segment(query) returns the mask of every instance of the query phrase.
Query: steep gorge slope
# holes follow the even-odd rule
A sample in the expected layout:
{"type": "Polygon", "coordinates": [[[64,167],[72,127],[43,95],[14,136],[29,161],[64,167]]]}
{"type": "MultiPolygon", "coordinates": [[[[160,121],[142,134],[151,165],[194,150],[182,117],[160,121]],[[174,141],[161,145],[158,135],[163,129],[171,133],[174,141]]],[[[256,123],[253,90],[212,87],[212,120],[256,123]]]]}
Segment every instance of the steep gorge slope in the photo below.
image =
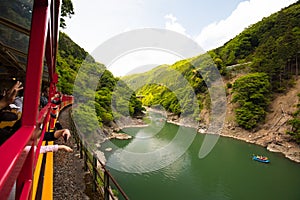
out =
{"type": "Polygon", "coordinates": [[[226,120],[221,134],[226,137],[230,137],[256,144],[260,145],[267,148],[268,150],[276,152],[281,152],[287,157],[297,162],[300,162],[300,146],[293,140],[292,136],[288,135],[286,131],[291,129],[291,126],[286,122],[293,118],[293,113],[298,109],[297,104],[299,103],[299,99],[297,95],[300,93],[300,79],[298,79],[293,87],[290,88],[286,93],[282,93],[274,95],[273,100],[269,106],[269,111],[267,115],[264,123],[252,130],[246,130],[238,126],[234,119],[234,112],[235,106],[232,102],[232,95],[227,95],[227,103],[226,120]]]}
{"type": "MultiPolygon", "coordinates": [[[[227,95],[227,106],[225,127],[222,132],[223,135],[240,139],[267,147],[268,149],[281,152],[292,159],[300,162],[300,147],[286,131],[292,127],[286,122],[293,117],[292,115],[297,109],[298,96],[297,95],[300,91],[300,81],[295,79],[299,74],[299,60],[300,56],[299,52],[300,46],[300,0],[294,4],[274,14],[251,26],[223,46],[208,52],[208,54],[200,55],[198,58],[210,56],[215,65],[223,76],[227,95]],[[270,102],[265,102],[266,108],[261,111],[265,120],[260,120],[249,130],[243,129],[236,121],[236,108],[243,106],[232,102],[232,87],[236,81],[241,78],[252,74],[253,73],[262,73],[268,77],[265,81],[269,83],[271,87],[269,91],[270,97],[270,102]],[[231,67],[227,67],[227,65],[235,65],[231,67]]],[[[181,61],[169,66],[160,66],[146,73],[124,77],[124,81],[128,83],[136,83],[142,80],[145,84],[148,81],[157,79],[157,72],[163,69],[165,70],[176,69],[187,79],[194,89],[199,88],[196,93],[202,114],[198,118],[201,124],[201,128],[209,126],[210,110],[210,98],[205,85],[203,74],[197,74],[197,70],[204,66],[209,66],[204,58],[197,66],[190,64],[194,58],[181,61]]],[[[149,84],[139,89],[137,93],[145,98],[142,100],[145,106],[152,106],[158,104],[162,105],[166,110],[174,113],[180,116],[181,112],[176,105],[178,102],[171,96],[172,91],[162,88],[164,84],[149,84]]],[[[160,77],[159,80],[167,80],[169,84],[179,84],[171,77],[160,77]]],[[[257,100],[262,101],[263,94],[256,94],[255,98],[252,103],[254,106],[257,100]]],[[[246,82],[242,87],[249,87],[246,82]]]]}

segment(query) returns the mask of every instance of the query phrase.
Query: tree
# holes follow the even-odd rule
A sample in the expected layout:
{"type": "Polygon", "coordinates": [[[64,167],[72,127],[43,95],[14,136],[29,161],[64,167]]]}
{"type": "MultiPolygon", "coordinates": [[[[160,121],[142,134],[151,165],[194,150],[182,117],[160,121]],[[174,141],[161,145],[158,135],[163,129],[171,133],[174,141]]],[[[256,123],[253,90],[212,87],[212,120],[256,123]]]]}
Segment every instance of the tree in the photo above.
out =
{"type": "Polygon", "coordinates": [[[64,18],[67,17],[71,18],[75,13],[74,12],[73,4],[71,0],[62,0],[61,10],[60,27],[62,28],[66,28],[66,23],[64,18]]]}
{"type": "Polygon", "coordinates": [[[83,131],[88,134],[93,132],[98,127],[104,125],[108,125],[115,119],[112,117],[120,116],[123,114],[128,114],[132,116],[140,115],[142,113],[143,109],[141,102],[137,99],[135,94],[127,85],[117,78],[114,77],[112,73],[108,71],[104,65],[95,61],[93,57],[88,54],[85,50],[75,43],[64,33],[60,33],[58,54],[57,57],[57,72],[59,75],[58,89],[65,94],[72,94],[75,98],[75,104],[78,105],[74,110],[74,115],[81,125],[85,123],[89,124],[92,128],[87,128],[83,127],[83,131]],[[120,107],[121,111],[114,116],[112,112],[112,102],[120,107]],[[117,94],[116,98],[112,101],[112,94],[117,94]],[[117,84],[119,85],[115,90],[117,84]],[[124,99],[126,95],[128,98],[124,99]]]}
{"type": "Polygon", "coordinates": [[[240,63],[251,62],[252,72],[263,72],[269,75],[272,88],[271,88],[273,92],[282,92],[291,85],[291,74],[298,74],[295,63],[297,53],[300,47],[300,32],[299,25],[300,5],[300,1],[297,2],[266,18],[257,23],[250,26],[241,33],[220,47],[210,52],[214,60],[217,57],[222,59],[225,65],[231,65],[240,63]]]}
{"type": "Polygon", "coordinates": [[[246,129],[251,129],[255,127],[260,122],[264,120],[266,113],[266,111],[270,101],[270,85],[268,76],[264,73],[252,73],[254,74],[249,74],[241,77],[234,82],[233,87],[233,102],[239,104],[235,111],[236,115],[236,120],[238,124],[242,127],[246,129]]]}

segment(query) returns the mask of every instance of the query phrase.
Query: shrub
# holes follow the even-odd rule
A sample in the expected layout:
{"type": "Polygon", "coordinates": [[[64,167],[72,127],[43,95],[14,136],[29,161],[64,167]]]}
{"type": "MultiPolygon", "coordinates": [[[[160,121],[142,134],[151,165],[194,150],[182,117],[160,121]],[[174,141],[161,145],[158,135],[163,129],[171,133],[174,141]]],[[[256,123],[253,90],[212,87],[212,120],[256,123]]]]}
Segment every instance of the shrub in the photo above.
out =
{"type": "Polygon", "coordinates": [[[239,103],[235,111],[236,115],[236,120],[238,124],[242,127],[246,129],[252,129],[265,119],[266,111],[270,101],[270,85],[268,77],[265,73],[254,73],[243,76],[237,79],[233,85],[233,102],[239,103]]]}

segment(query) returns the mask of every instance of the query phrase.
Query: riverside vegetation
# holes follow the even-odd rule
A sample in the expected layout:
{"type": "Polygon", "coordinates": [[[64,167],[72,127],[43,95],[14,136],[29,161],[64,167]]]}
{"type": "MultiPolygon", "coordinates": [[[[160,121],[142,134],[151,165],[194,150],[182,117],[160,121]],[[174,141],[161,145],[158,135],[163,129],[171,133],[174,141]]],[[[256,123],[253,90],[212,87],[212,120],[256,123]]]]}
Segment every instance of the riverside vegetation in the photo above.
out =
{"type": "Polygon", "coordinates": [[[142,116],[143,106],[154,107],[159,104],[167,111],[181,118],[183,113],[187,113],[199,122],[202,127],[206,127],[210,124],[209,117],[211,103],[207,85],[211,78],[209,68],[212,65],[216,66],[222,76],[227,96],[227,111],[223,135],[234,137],[255,143],[284,152],[295,149],[286,156],[300,162],[299,144],[300,140],[300,122],[298,96],[299,91],[298,76],[300,57],[300,1],[293,4],[249,27],[241,33],[220,47],[198,56],[179,61],[171,65],[162,65],[142,74],[136,74],[116,79],[102,64],[96,62],[91,56],[75,43],[64,33],[60,33],[57,67],[60,78],[59,87],[63,93],[72,94],[74,82],[79,69],[84,65],[86,69],[86,73],[82,80],[78,80],[81,85],[85,86],[83,90],[77,91],[80,98],[76,99],[77,107],[74,111],[79,117],[87,137],[94,141],[93,132],[97,131],[93,127],[115,127],[115,116],[119,119],[125,116],[142,116]],[[188,82],[197,98],[197,109],[187,106],[190,102],[191,96],[178,82],[176,76],[172,75],[171,70],[179,72],[188,82]],[[97,74],[101,74],[95,92],[84,82],[92,71],[97,74]],[[289,94],[289,98],[296,99],[296,101],[289,102],[273,103],[289,94]],[[132,85],[143,82],[143,87],[137,87],[135,91],[130,90],[126,84],[132,85]],[[89,114],[94,111],[98,114],[92,119],[89,114]],[[138,100],[137,96],[143,96],[142,100],[138,100]],[[111,109],[117,107],[117,112],[111,109]],[[294,93],[289,93],[292,89],[294,93]],[[261,138],[265,139],[262,143],[261,138]]]}

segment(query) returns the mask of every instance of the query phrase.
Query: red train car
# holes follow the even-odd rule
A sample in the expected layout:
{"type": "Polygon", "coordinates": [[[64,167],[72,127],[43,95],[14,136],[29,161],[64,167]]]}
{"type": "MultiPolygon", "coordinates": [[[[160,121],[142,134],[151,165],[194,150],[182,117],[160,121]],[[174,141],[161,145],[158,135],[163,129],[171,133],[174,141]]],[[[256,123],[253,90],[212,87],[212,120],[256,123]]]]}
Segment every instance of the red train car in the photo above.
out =
{"type": "MultiPolygon", "coordinates": [[[[58,32],[61,0],[6,0],[1,2],[0,11],[0,44],[1,48],[0,65],[0,72],[1,88],[16,80],[22,81],[24,86],[24,95],[23,108],[21,118],[21,127],[0,146],[0,156],[1,160],[0,169],[0,199],[6,199],[13,193],[14,199],[31,199],[32,193],[32,185],[34,178],[34,172],[42,140],[45,128],[50,119],[51,107],[51,102],[41,110],[39,106],[42,85],[47,85],[49,88],[49,101],[56,91],[56,84],[58,80],[58,76],[55,71],[58,39],[58,32]],[[41,124],[44,128],[40,130],[41,124]]],[[[62,96],[63,107],[73,101],[71,96],[62,96]]]]}

